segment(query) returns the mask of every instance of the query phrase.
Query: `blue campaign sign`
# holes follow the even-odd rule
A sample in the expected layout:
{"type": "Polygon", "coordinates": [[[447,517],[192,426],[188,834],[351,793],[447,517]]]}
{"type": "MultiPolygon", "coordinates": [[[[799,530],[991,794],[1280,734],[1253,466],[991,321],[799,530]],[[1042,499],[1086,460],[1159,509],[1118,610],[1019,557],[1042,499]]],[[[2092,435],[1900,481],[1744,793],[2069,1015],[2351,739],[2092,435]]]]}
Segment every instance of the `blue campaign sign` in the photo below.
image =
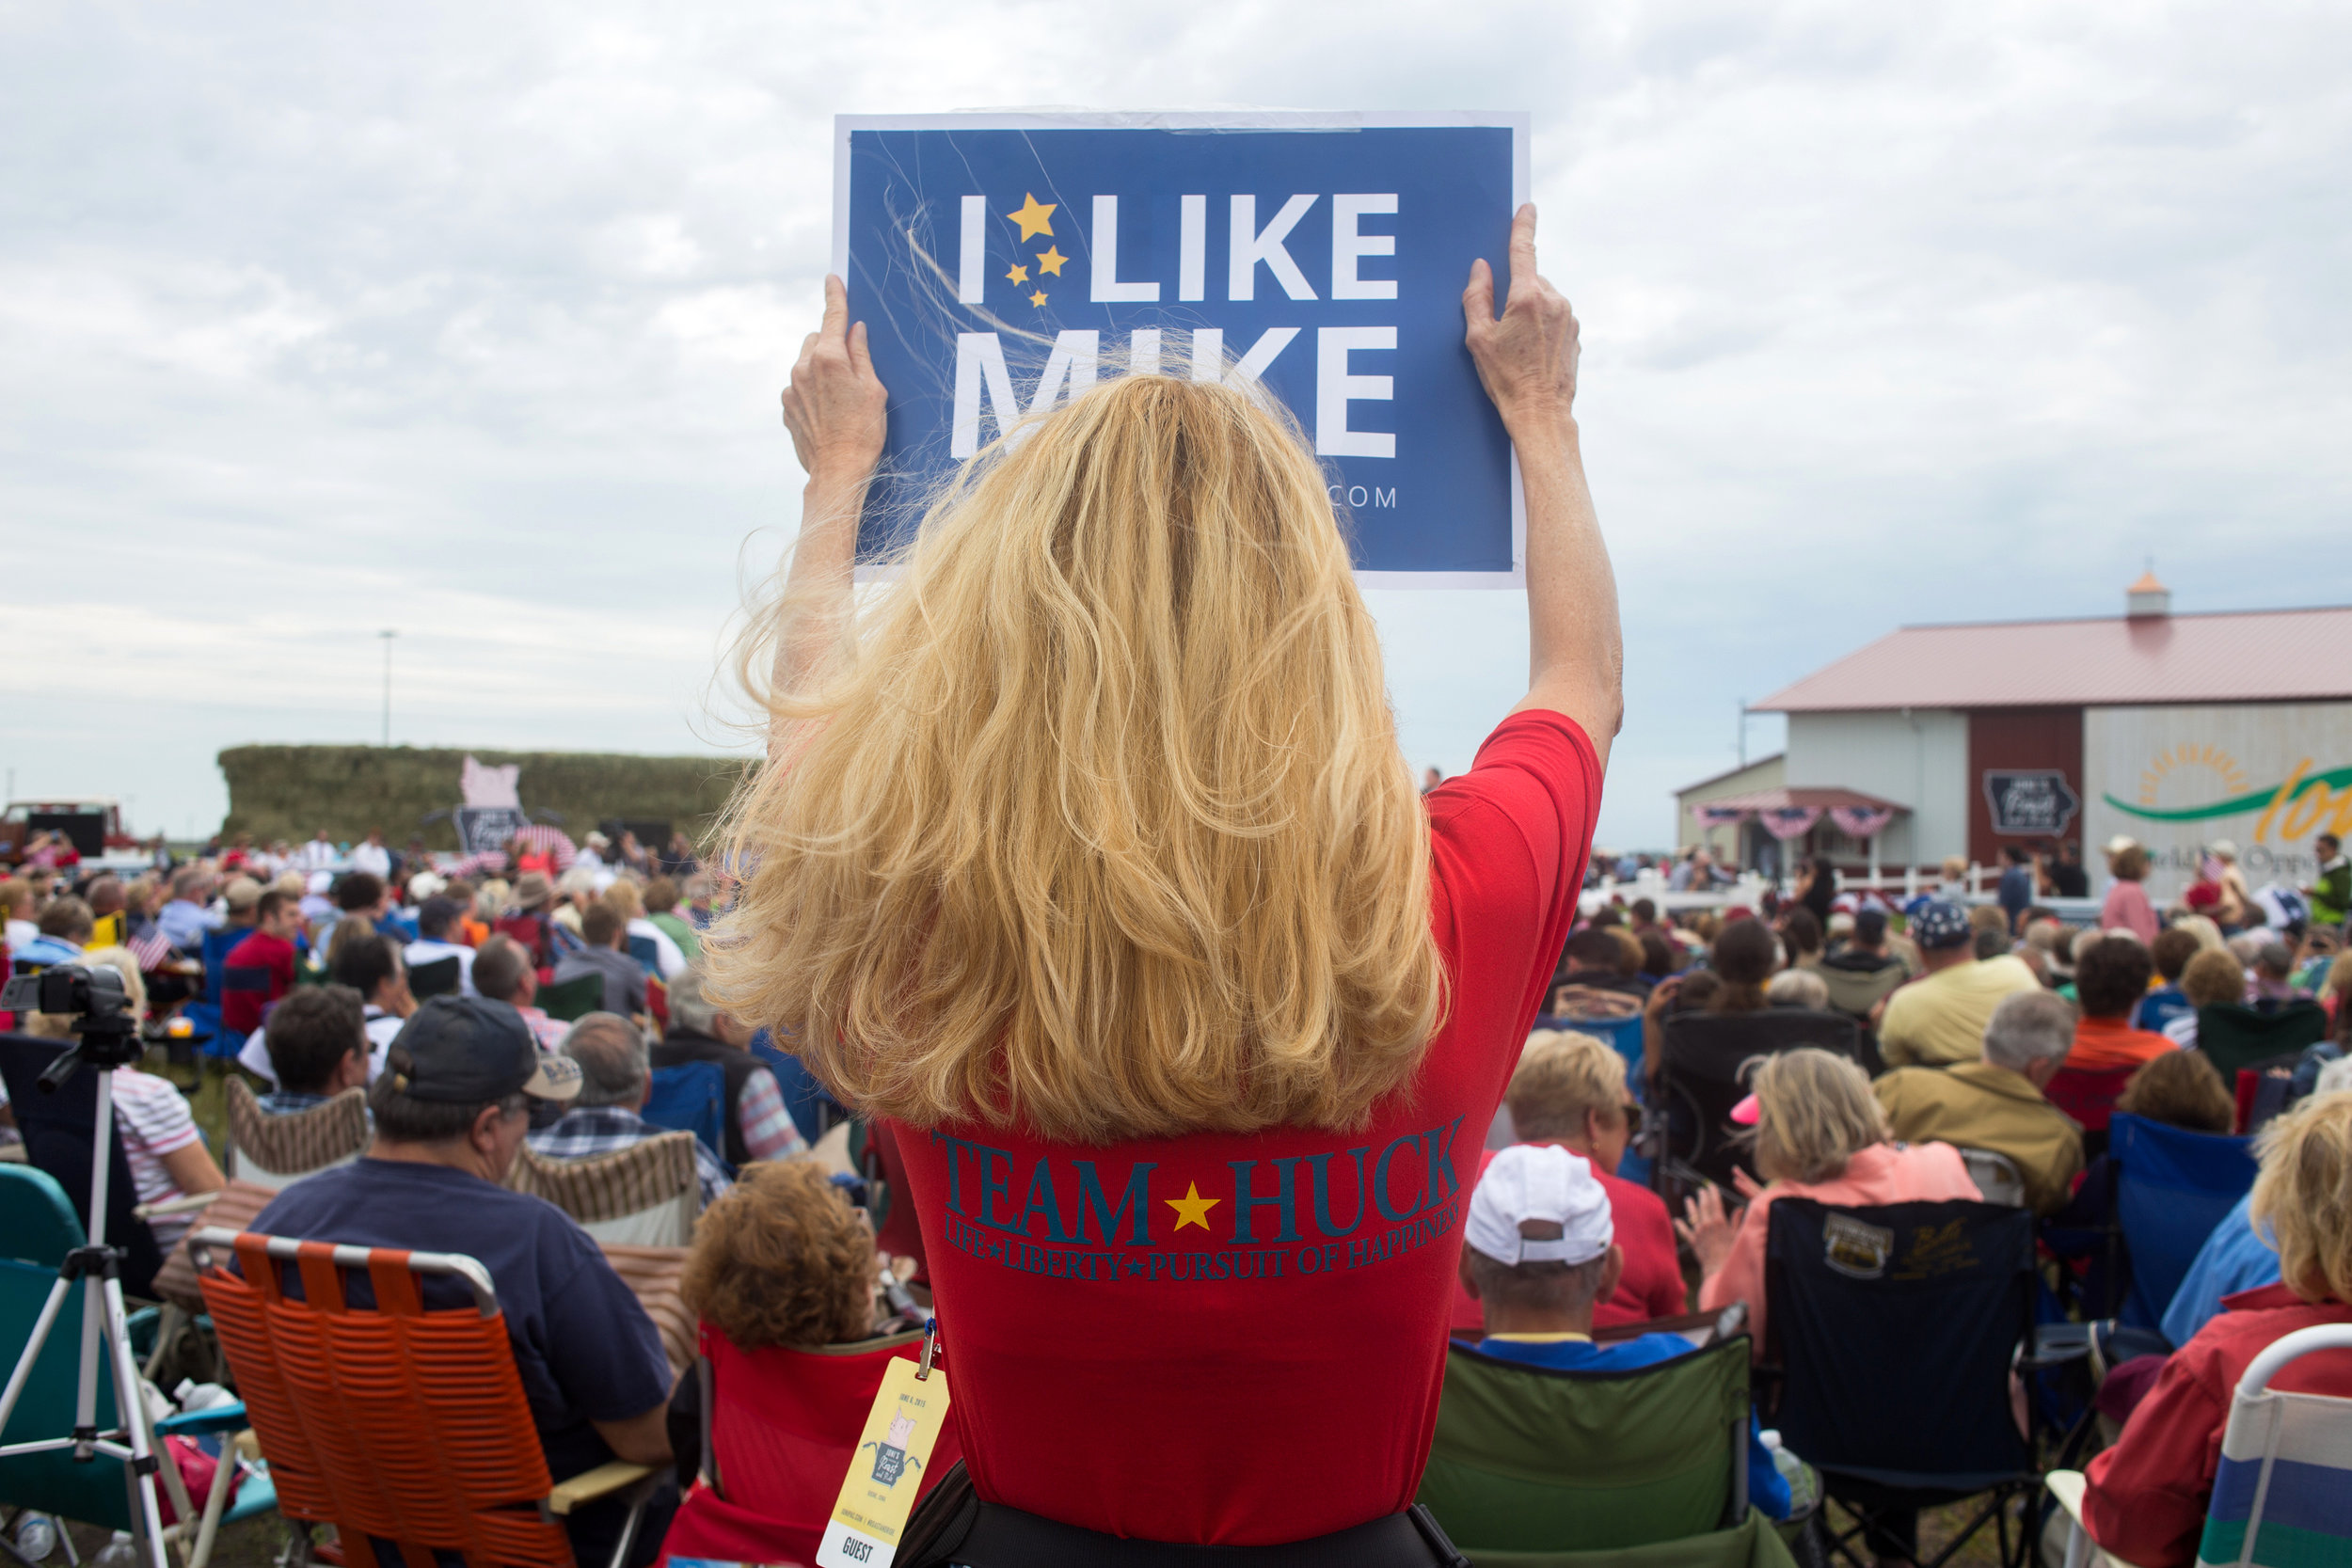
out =
{"type": "Polygon", "coordinates": [[[1326,467],[1364,582],[1391,586],[1512,586],[1523,581],[1523,520],[1508,442],[1464,349],[1460,296],[1473,259],[1486,257],[1505,292],[1509,220],[1529,186],[1526,115],[969,115],[838,119],[834,257],[892,400],[884,471],[860,526],[860,560],[873,561],[905,539],[944,478],[1021,418],[1129,367],[1202,377],[1253,376],[1292,409],[1326,467]]]}

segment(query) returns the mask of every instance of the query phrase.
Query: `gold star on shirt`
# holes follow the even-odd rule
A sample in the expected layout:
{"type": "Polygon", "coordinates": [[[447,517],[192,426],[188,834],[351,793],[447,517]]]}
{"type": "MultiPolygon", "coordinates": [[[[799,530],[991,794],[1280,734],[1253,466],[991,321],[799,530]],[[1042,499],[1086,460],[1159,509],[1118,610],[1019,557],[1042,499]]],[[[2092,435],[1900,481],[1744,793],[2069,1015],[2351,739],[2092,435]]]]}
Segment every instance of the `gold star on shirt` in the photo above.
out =
{"type": "Polygon", "coordinates": [[[1016,264],[1011,266],[1006,276],[1009,282],[1017,285],[1023,284],[1028,281],[1028,269],[1024,265],[1016,264]]]}
{"type": "Polygon", "coordinates": [[[1050,273],[1057,277],[1061,275],[1061,268],[1068,259],[1059,253],[1057,246],[1050,246],[1047,251],[1040,254],[1036,259],[1041,275],[1050,273]]]}
{"type": "Polygon", "coordinates": [[[1042,308],[1048,303],[1048,295],[1041,289],[1030,295],[1032,307],[1042,308]]]}
{"type": "Polygon", "coordinates": [[[1187,1193],[1184,1198],[1163,1200],[1177,1212],[1178,1218],[1175,1229],[1180,1230],[1189,1226],[1197,1226],[1205,1231],[1209,1229],[1207,1219],[1208,1212],[1222,1200],[1213,1198],[1203,1198],[1198,1194],[1197,1183],[1188,1182],[1187,1193]]]}
{"type": "Polygon", "coordinates": [[[1026,243],[1040,233],[1049,236],[1053,234],[1050,219],[1057,204],[1040,204],[1033,194],[1025,193],[1025,205],[1018,211],[1004,215],[1021,226],[1021,243],[1026,243]]]}

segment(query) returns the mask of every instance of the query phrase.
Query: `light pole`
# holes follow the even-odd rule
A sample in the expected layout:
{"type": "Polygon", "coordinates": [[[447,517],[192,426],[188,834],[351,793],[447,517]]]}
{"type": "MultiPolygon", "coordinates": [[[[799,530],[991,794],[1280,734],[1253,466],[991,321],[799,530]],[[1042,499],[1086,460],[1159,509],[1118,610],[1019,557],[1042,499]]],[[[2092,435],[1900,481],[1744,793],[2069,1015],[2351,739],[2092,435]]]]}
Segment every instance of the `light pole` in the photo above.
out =
{"type": "Polygon", "coordinates": [[[389,721],[391,692],[391,661],[392,641],[398,634],[395,628],[381,629],[377,634],[383,644],[384,659],[383,669],[382,745],[388,748],[389,743],[389,721]]]}

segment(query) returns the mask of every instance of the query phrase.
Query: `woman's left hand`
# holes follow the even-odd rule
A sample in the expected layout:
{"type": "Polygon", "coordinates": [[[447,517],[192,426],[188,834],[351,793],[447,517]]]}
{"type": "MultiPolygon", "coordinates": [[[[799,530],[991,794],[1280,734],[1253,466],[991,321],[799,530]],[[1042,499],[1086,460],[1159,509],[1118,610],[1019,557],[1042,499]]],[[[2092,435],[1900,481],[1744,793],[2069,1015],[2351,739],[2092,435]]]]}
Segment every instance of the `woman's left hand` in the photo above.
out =
{"type": "Polygon", "coordinates": [[[1704,1276],[1711,1276],[1719,1273],[1728,1258],[1736,1232],[1736,1223],[1727,1213],[1719,1189],[1711,1184],[1702,1187],[1695,1196],[1686,1200],[1685,1217],[1676,1222],[1677,1231],[1697,1258],[1704,1276]]]}

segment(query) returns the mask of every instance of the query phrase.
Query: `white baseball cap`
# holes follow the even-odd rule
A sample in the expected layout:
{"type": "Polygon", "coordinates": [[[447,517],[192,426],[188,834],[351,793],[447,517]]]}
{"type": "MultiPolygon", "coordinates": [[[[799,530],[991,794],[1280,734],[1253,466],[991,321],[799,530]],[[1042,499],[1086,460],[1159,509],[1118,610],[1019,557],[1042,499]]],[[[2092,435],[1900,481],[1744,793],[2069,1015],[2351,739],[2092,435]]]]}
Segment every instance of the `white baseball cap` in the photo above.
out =
{"type": "Polygon", "coordinates": [[[1476,1184],[1466,1223],[1465,1241],[1481,1254],[1510,1266],[1531,1261],[1558,1261],[1576,1266],[1602,1256],[1613,1242],[1613,1222],[1609,1197],[1585,1159],[1557,1146],[1518,1145],[1502,1149],[1476,1184]],[[1558,1240],[1534,1240],[1519,1234],[1521,1221],[1554,1221],[1564,1227],[1558,1240]]]}

